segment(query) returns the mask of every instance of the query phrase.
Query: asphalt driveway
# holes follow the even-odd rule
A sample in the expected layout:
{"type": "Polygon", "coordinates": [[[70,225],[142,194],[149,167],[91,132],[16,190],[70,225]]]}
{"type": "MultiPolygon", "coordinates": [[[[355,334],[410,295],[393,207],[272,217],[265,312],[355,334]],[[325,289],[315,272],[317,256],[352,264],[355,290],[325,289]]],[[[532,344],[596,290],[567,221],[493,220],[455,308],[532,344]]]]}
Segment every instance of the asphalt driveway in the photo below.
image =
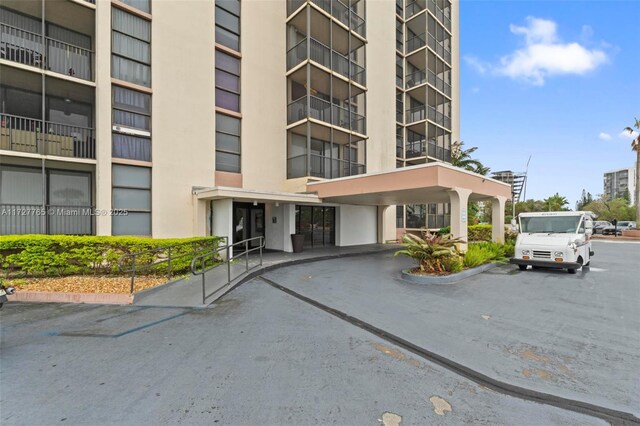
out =
{"type": "MultiPolygon", "coordinates": [[[[0,312],[0,423],[5,424],[327,424],[394,424],[388,420],[402,418],[402,424],[604,424],[600,419],[494,392],[267,284],[258,278],[239,287],[206,309],[37,304],[9,304],[0,312]]],[[[638,413],[639,330],[638,289],[633,273],[640,261],[640,252],[623,245],[597,243],[592,272],[574,275],[538,271],[516,272],[513,267],[501,268],[462,283],[448,286],[424,287],[398,280],[398,271],[410,261],[381,254],[293,266],[267,273],[266,278],[455,360],[508,382],[632,413],[638,413]]]]}

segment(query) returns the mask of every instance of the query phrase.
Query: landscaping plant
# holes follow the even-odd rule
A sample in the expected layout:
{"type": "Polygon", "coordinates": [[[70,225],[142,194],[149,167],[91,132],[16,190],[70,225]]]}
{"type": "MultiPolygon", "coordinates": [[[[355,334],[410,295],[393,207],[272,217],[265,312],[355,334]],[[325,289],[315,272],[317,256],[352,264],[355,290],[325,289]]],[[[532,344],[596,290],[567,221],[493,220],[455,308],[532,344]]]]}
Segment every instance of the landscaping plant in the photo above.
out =
{"type": "Polygon", "coordinates": [[[405,255],[417,261],[420,272],[441,274],[447,272],[455,272],[450,269],[461,270],[460,255],[456,247],[457,244],[464,243],[460,238],[452,238],[452,235],[441,235],[424,232],[422,237],[408,233],[403,236],[404,249],[397,251],[394,255],[405,255]]]}

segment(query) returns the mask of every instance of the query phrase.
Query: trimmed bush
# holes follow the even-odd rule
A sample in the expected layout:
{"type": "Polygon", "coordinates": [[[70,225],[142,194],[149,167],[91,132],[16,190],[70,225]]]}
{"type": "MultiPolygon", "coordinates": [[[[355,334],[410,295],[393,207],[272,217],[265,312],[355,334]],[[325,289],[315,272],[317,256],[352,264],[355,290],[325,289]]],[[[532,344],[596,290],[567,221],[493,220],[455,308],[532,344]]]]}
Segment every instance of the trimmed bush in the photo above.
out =
{"type": "Polygon", "coordinates": [[[469,242],[480,241],[492,241],[492,225],[469,225],[468,228],[468,238],[469,242]]]}
{"type": "MultiPolygon", "coordinates": [[[[222,239],[218,237],[169,239],[157,239],[134,237],[39,235],[15,235],[0,237],[0,267],[4,275],[27,276],[52,276],[102,274],[121,274],[118,264],[119,259],[126,254],[140,253],[135,260],[136,274],[167,274],[167,262],[161,262],[168,257],[168,250],[163,247],[171,246],[171,267],[172,273],[180,273],[188,270],[194,254],[217,248],[222,239]]],[[[129,269],[132,265],[129,257],[123,266],[129,269]]]]}

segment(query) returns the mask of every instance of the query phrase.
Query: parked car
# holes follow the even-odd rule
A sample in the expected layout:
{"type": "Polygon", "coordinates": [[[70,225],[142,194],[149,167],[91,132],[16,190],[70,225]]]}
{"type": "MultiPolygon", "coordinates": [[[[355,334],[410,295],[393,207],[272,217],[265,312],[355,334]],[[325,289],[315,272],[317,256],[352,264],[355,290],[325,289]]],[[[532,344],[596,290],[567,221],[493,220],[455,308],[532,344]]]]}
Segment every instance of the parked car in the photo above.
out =
{"type": "Polygon", "coordinates": [[[618,221],[617,226],[611,225],[606,227],[602,229],[602,235],[622,235],[622,230],[636,229],[636,222],[630,221],[618,221]]]}
{"type": "Polygon", "coordinates": [[[603,229],[610,226],[614,226],[609,222],[607,221],[595,221],[594,223],[593,234],[598,234],[598,233],[602,234],[603,229]]]}

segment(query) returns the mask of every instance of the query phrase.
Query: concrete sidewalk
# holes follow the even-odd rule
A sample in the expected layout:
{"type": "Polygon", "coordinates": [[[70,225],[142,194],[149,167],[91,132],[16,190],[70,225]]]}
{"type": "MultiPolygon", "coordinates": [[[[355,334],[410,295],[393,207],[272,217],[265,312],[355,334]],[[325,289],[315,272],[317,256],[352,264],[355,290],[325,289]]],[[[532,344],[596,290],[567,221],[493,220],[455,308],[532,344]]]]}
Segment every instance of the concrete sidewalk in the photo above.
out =
{"type": "Polygon", "coordinates": [[[227,264],[223,264],[205,273],[205,301],[203,305],[203,294],[202,277],[189,274],[189,276],[177,279],[166,284],[139,292],[134,294],[133,305],[144,306],[194,307],[205,307],[239,284],[263,273],[280,267],[310,262],[353,256],[372,254],[397,250],[402,246],[386,244],[369,244],[344,247],[329,247],[313,249],[306,249],[301,253],[273,252],[267,252],[263,254],[263,261],[261,266],[258,254],[249,255],[249,269],[247,273],[247,263],[244,257],[238,259],[230,265],[230,271],[228,271],[227,264]],[[229,274],[231,278],[231,284],[227,285],[229,274]]]}

